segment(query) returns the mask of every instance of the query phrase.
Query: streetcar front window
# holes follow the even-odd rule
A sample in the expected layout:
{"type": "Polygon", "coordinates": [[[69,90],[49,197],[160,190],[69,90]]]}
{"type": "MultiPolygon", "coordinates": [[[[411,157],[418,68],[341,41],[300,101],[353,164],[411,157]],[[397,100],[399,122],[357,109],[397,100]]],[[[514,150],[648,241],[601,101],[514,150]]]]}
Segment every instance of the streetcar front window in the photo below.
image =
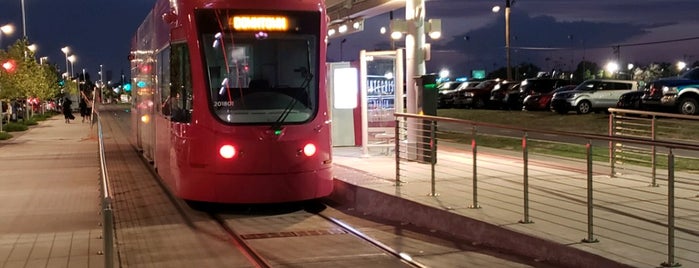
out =
{"type": "Polygon", "coordinates": [[[232,17],[241,12],[219,11],[200,11],[199,20],[202,46],[205,66],[205,74],[208,79],[210,107],[215,115],[224,122],[239,124],[267,124],[276,125],[302,123],[311,120],[318,111],[318,57],[319,19],[308,19],[313,17],[318,18],[318,14],[298,12],[278,15],[294,18],[295,27],[288,30],[263,30],[247,31],[233,29],[231,25],[232,17]]]}

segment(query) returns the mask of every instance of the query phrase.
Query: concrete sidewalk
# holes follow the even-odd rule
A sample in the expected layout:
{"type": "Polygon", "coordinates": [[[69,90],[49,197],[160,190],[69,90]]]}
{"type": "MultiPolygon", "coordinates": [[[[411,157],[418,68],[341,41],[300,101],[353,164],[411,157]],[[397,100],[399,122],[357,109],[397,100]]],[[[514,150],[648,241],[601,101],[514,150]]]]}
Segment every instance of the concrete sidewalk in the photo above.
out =
{"type": "Polygon", "coordinates": [[[103,249],[103,240],[98,238],[102,232],[99,224],[101,220],[99,202],[99,158],[97,152],[97,143],[89,124],[76,121],[66,124],[62,116],[57,115],[23,132],[12,132],[13,138],[0,142],[0,267],[104,267],[104,256],[97,254],[103,249]]]}
{"type": "MultiPolygon", "coordinates": [[[[360,148],[350,147],[334,149],[336,188],[331,199],[364,214],[369,214],[389,220],[423,227],[442,232],[480,244],[570,267],[657,267],[668,261],[667,230],[667,187],[648,187],[647,181],[635,175],[609,178],[608,171],[594,173],[595,190],[593,236],[597,243],[582,243],[588,237],[585,166],[576,167],[574,163],[561,163],[560,159],[530,158],[529,168],[530,192],[530,223],[523,223],[522,164],[516,153],[479,147],[478,164],[478,209],[473,208],[470,152],[454,150],[439,151],[440,167],[461,164],[463,169],[457,172],[438,171],[434,186],[430,178],[429,165],[412,162],[401,162],[401,173],[409,173],[398,187],[395,182],[396,165],[394,157],[376,153],[364,158],[360,148]],[[437,195],[431,196],[432,186],[436,188],[437,195]]],[[[685,267],[699,267],[699,196],[699,189],[676,189],[675,261],[685,267]]],[[[605,167],[594,167],[599,171],[605,167]]]]}

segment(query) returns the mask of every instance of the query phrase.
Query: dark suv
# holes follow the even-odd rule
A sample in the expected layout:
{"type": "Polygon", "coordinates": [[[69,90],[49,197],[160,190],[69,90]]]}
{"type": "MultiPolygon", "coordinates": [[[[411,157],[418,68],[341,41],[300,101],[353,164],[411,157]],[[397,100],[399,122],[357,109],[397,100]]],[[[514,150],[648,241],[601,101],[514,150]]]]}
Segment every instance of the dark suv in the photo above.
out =
{"type": "Polygon", "coordinates": [[[641,102],[644,107],[663,108],[670,108],[682,114],[691,115],[695,115],[699,113],[698,109],[699,99],[699,67],[696,67],[685,73],[679,77],[663,78],[653,81],[648,84],[642,97],[641,102]]]}
{"type": "Polygon", "coordinates": [[[490,99],[491,91],[495,86],[495,85],[499,84],[500,80],[486,80],[481,82],[474,86],[470,86],[463,88],[460,86],[455,95],[454,102],[454,106],[459,107],[480,108],[484,108],[488,106],[490,99]]]}
{"type": "MultiPolygon", "coordinates": [[[[554,90],[561,87],[569,85],[573,85],[573,82],[570,80],[554,78],[529,78],[531,79],[526,79],[521,82],[519,94],[519,101],[521,109],[526,109],[539,108],[530,105],[525,107],[524,103],[524,99],[530,97],[530,99],[535,98],[537,99],[541,96],[551,96],[554,90]]],[[[549,99],[545,100],[546,104],[542,109],[549,109],[548,103],[550,103],[549,99]]]]}
{"type": "Polygon", "coordinates": [[[457,81],[449,81],[443,83],[438,86],[438,93],[439,97],[438,102],[438,108],[448,108],[452,107],[453,103],[453,95],[456,90],[463,82],[457,81]]]}

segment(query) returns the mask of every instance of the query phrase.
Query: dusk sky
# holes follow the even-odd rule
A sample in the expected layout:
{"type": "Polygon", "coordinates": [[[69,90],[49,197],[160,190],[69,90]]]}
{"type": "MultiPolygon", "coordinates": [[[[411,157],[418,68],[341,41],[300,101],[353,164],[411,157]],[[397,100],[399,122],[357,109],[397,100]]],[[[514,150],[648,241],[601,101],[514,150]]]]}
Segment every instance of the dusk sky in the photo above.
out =
{"type": "MultiPolygon", "coordinates": [[[[699,0],[515,0],[512,8],[511,27],[512,63],[533,62],[543,69],[556,68],[568,69],[572,61],[577,64],[583,58],[601,65],[618,56],[613,53],[612,46],[621,45],[619,59],[624,63],[674,62],[684,60],[691,64],[699,59],[699,0]],[[656,42],[660,44],[641,45],[656,42]]],[[[135,30],[156,0],[63,0],[59,1],[41,0],[24,0],[29,41],[38,45],[37,57],[48,56],[50,62],[57,64],[61,69],[65,69],[65,56],[59,49],[68,45],[78,58],[74,66],[77,71],[84,68],[96,79],[100,63],[113,72],[112,81],[116,81],[121,71],[129,72],[127,58],[131,38],[135,30]]],[[[427,0],[427,18],[441,18],[443,22],[443,38],[437,41],[429,40],[433,48],[433,58],[428,64],[428,72],[437,72],[443,67],[459,72],[474,69],[491,70],[505,65],[504,46],[504,14],[490,12],[493,5],[504,5],[505,0],[427,0]]],[[[363,32],[343,37],[348,40],[343,44],[342,60],[357,60],[359,49],[382,50],[390,48],[389,37],[379,33],[379,29],[390,22],[387,13],[367,20],[363,32]]],[[[0,0],[0,25],[11,23],[17,28],[12,36],[2,35],[0,44],[4,49],[22,35],[21,0],[0,0]]],[[[340,60],[340,39],[331,39],[328,54],[329,61],[340,60]]],[[[404,18],[404,9],[394,10],[394,18],[404,18]]],[[[403,41],[397,41],[397,47],[405,46],[403,41]]]]}

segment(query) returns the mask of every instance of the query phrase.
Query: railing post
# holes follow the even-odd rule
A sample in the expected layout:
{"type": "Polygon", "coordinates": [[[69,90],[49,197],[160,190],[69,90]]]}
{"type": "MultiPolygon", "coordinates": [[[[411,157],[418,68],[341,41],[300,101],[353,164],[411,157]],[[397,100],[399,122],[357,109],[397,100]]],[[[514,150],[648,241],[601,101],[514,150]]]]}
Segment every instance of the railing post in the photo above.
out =
{"type": "Polygon", "coordinates": [[[400,179],[401,174],[400,173],[400,131],[400,120],[396,119],[395,121],[394,136],[394,144],[395,166],[395,186],[401,186],[402,181],[400,179]]]}
{"type": "MultiPolygon", "coordinates": [[[[610,172],[610,176],[612,179],[615,175],[615,156],[616,158],[615,150],[616,146],[614,141],[610,139],[609,142],[609,154],[610,172]]],[[[611,138],[615,136],[615,118],[616,116],[614,111],[611,111],[609,115],[609,119],[608,128],[609,126],[608,134],[611,138]]]]}
{"type": "Polygon", "coordinates": [[[104,210],[104,218],[105,222],[103,225],[104,254],[105,260],[105,267],[110,268],[114,267],[114,240],[113,242],[114,237],[113,230],[114,230],[113,223],[113,213],[111,207],[111,201],[108,200],[104,202],[110,204],[103,208],[104,210]]]}
{"type": "Polygon", "coordinates": [[[472,203],[473,204],[468,207],[474,209],[481,208],[478,204],[477,197],[477,188],[478,190],[477,183],[477,143],[476,136],[477,132],[475,124],[472,129],[472,141],[471,145],[472,149],[472,169],[473,173],[472,180],[472,185],[473,199],[472,203]]]}
{"type": "MultiPolygon", "coordinates": [[[[651,149],[651,176],[652,180],[650,186],[654,187],[658,187],[659,186],[656,182],[656,151],[656,146],[652,144],[651,149]]],[[[656,141],[656,117],[657,116],[653,115],[651,121],[651,137],[652,141],[656,141]]]]}
{"type": "Polygon", "coordinates": [[[432,120],[430,122],[430,154],[431,176],[431,191],[430,196],[439,196],[436,192],[436,179],[435,174],[436,158],[437,152],[436,154],[437,147],[435,134],[436,126],[436,121],[432,120]]]}
{"type": "Polygon", "coordinates": [[[673,148],[669,148],[668,159],[668,223],[668,258],[667,262],[660,263],[662,267],[678,267],[682,265],[674,261],[674,238],[675,224],[674,207],[675,209],[674,199],[675,195],[674,190],[674,155],[672,149],[673,148]]]}
{"type": "Polygon", "coordinates": [[[582,242],[587,243],[595,243],[599,241],[593,237],[593,173],[592,150],[591,140],[586,145],[587,169],[587,225],[588,229],[587,234],[587,238],[583,239],[582,242]]]}
{"type": "Polygon", "coordinates": [[[524,219],[519,221],[519,223],[533,223],[529,218],[529,188],[528,165],[528,148],[527,143],[528,139],[527,132],[524,132],[522,139],[523,164],[523,195],[524,219]]]}

